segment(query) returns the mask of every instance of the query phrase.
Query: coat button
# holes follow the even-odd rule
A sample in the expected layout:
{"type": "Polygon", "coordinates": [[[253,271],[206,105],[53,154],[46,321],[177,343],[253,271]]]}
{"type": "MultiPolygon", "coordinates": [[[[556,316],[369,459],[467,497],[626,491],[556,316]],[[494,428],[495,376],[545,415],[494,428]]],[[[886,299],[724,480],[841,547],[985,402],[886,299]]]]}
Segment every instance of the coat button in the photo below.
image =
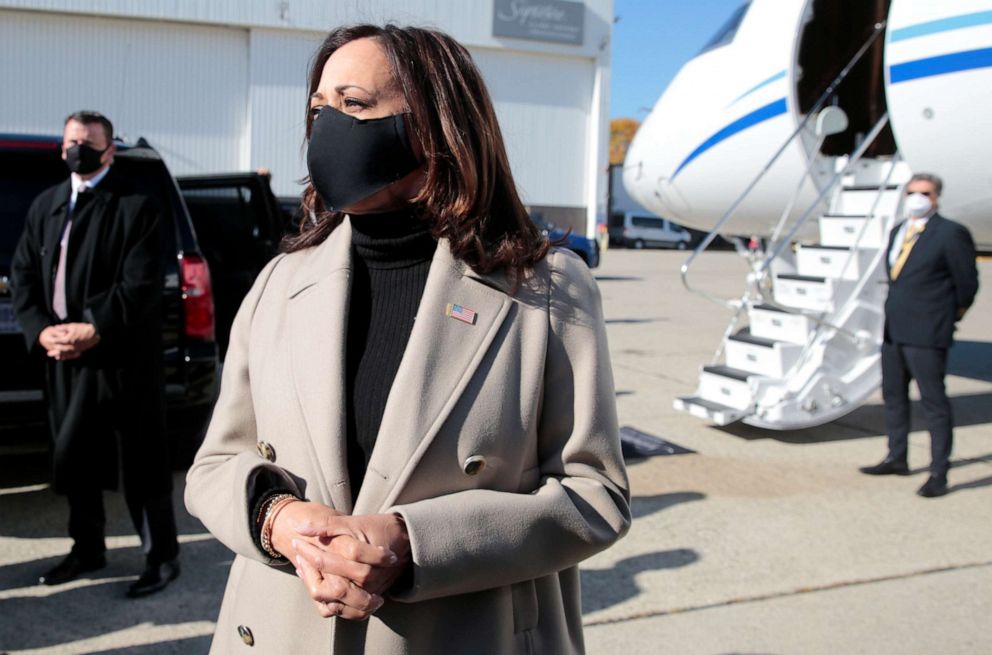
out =
{"type": "Polygon", "coordinates": [[[486,467],[486,461],[483,456],[475,455],[467,458],[464,463],[463,470],[468,476],[474,476],[480,473],[486,467]]]}
{"type": "Polygon", "coordinates": [[[254,640],[253,635],[250,629],[246,626],[240,624],[237,629],[239,635],[244,643],[249,646],[254,646],[254,640]]]}
{"type": "Polygon", "coordinates": [[[257,444],[256,449],[259,455],[264,459],[271,462],[274,462],[276,458],[274,448],[269,444],[260,440],[257,444]]]}

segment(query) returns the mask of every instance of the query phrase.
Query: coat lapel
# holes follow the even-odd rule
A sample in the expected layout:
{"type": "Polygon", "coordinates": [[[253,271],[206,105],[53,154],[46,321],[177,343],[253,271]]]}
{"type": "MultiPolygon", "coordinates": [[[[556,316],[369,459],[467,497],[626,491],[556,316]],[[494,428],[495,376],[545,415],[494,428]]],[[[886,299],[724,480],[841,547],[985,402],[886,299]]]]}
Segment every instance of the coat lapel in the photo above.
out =
{"type": "Polygon", "coordinates": [[[500,328],[511,306],[509,296],[504,292],[493,288],[476,276],[467,266],[453,258],[446,240],[440,240],[434,257],[413,329],[389,394],[378,435],[365,478],[354,508],[355,515],[381,511],[392,503],[403,487],[410,474],[460,397],[500,328]],[[472,324],[448,315],[448,304],[457,304],[476,313],[472,324]]]}
{"type": "Polygon", "coordinates": [[[106,178],[102,184],[87,192],[92,196],[81,206],[77,196],[77,206],[72,215],[72,229],[70,233],[70,257],[74,255],[82,241],[81,236],[85,234],[85,228],[94,216],[103,217],[107,207],[113,196],[113,191],[107,188],[108,183],[106,178]]]}
{"type": "Polygon", "coordinates": [[[320,245],[315,248],[292,282],[288,310],[289,338],[293,379],[315,456],[322,472],[319,483],[324,494],[338,511],[349,513],[351,508],[351,494],[347,469],[345,395],[347,317],[351,272],[351,228],[346,220],[320,245]]]}
{"type": "Polygon", "coordinates": [[[914,262],[914,253],[917,254],[916,263],[922,259],[922,255],[916,252],[924,253],[931,247],[931,243],[936,237],[936,235],[939,230],[939,224],[942,219],[938,214],[934,213],[927,221],[925,228],[919,235],[917,242],[907,258],[906,265],[909,265],[914,262]]]}

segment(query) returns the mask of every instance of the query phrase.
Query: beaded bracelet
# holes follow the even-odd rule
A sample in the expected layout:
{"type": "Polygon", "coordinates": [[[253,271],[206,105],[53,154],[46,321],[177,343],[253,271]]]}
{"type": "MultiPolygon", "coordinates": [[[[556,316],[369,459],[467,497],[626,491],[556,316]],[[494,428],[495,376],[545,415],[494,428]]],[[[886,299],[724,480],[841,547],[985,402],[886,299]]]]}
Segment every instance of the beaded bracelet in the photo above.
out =
{"type": "Polygon", "coordinates": [[[286,559],[283,555],[274,549],[271,542],[272,532],[275,519],[280,510],[289,504],[300,499],[292,494],[278,494],[267,500],[264,506],[264,517],[262,520],[262,525],[260,539],[262,550],[275,559],[286,559]]]}

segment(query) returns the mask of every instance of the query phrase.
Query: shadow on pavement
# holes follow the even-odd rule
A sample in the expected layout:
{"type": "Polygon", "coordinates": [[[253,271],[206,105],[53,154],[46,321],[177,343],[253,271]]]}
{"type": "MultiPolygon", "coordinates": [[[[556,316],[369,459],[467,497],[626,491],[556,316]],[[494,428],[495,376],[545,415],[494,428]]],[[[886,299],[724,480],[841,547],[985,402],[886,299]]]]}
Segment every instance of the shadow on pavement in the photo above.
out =
{"type": "MultiPolygon", "coordinates": [[[[796,444],[834,442],[882,436],[886,434],[884,423],[884,406],[880,404],[862,405],[842,418],[821,426],[811,428],[783,431],[766,430],[741,423],[736,423],[725,426],[712,426],[718,430],[747,440],[772,439],[785,443],[796,444]]],[[[951,397],[955,427],[992,424],[992,392],[979,393],[955,395],[951,397]]],[[[926,425],[921,402],[916,400],[911,403],[912,407],[911,431],[926,431],[926,425]]]]}
{"type": "MultiPolygon", "coordinates": [[[[54,493],[47,485],[49,481],[47,455],[43,465],[37,464],[35,456],[18,455],[0,458],[0,536],[35,539],[40,538],[67,538],[68,506],[65,497],[54,493]]],[[[107,537],[136,535],[120,491],[108,491],[103,494],[107,521],[105,532],[107,537]]],[[[179,534],[198,534],[206,532],[202,525],[185,511],[183,503],[184,473],[178,472],[173,474],[174,486],[173,498],[179,534]]],[[[3,568],[0,568],[0,588],[5,588],[3,568]]]]}
{"type": "Polygon", "coordinates": [[[606,319],[605,323],[609,325],[612,324],[642,324],[668,321],[668,319],[664,318],[627,318],[625,319],[606,319]]]}
{"type": "MultiPolygon", "coordinates": [[[[216,620],[232,555],[225,547],[212,539],[182,544],[180,560],[184,568],[179,578],[163,591],[141,599],[126,599],[125,590],[143,564],[143,557],[138,547],[108,552],[109,565],[87,584],[54,591],[48,596],[30,596],[32,584],[22,585],[25,594],[0,600],[0,614],[3,618],[3,629],[0,633],[0,647],[14,651],[56,646],[119,631],[152,621],[159,625],[216,620]]],[[[43,567],[58,560],[54,558],[49,562],[32,562],[6,567],[0,573],[5,581],[12,577],[12,569],[23,578],[43,567]]],[[[132,648],[109,652],[206,652],[206,647],[199,650],[167,650],[156,644],[157,651],[132,648]]]]}
{"type": "Polygon", "coordinates": [[[960,491],[985,487],[992,486],[992,476],[989,476],[982,478],[965,483],[955,484],[949,485],[948,489],[948,493],[954,493],[960,491]]]}
{"type": "MultiPolygon", "coordinates": [[[[184,477],[176,472],[174,479],[174,499],[180,543],[181,576],[163,591],[141,599],[127,599],[124,592],[144,566],[144,556],[139,547],[111,547],[107,553],[108,567],[61,587],[42,588],[36,585],[38,576],[64,556],[61,552],[56,556],[31,556],[31,541],[21,545],[16,556],[0,569],[0,652],[52,647],[97,637],[151,622],[161,625],[216,621],[233,554],[209,535],[200,522],[185,511],[182,500],[184,477]]],[[[69,546],[66,530],[67,509],[63,498],[45,488],[0,495],[0,536],[24,539],[64,539],[66,553],[69,546]]],[[[111,653],[204,653],[209,649],[208,637],[101,651],[111,653]]],[[[108,524],[106,534],[135,536],[121,493],[110,492],[104,495],[108,524]]],[[[0,490],[16,488],[6,484],[7,474],[5,469],[0,475],[0,490]]]]}
{"type": "MultiPolygon", "coordinates": [[[[637,574],[647,571],[678,568],[695,563],[701,558],[694,549],[679,548],[639,555],[621,560],[610,568],[598,570],[581,570],[582,599],[583,613],[595,612],[623,602],[638,595],[641,590],[635,579],[637,574]]],[[[646,496],[632,497],[631,502],[632,519],[639,519],[683,503],[704,500],[706,495],[698,492],[676,492],[646,496]]]]}
{"type": "Polygon", "coordinates": [[[623,602],[638,595],[641,591],[635,580],[637,574],[647,571],[678,568],[692,564],[701,559],[695,550],[680,548],[634,556],[620,561],[610,568],[601,570],[582,570],[581,575],[583,606],[583,613],[595,612],[623,602]]]}
{"type": "MultiPolygon", "coordinates": [[[[951,459],[950,465],[953,470],[958,470],[967,466],[980,463],[988,463],[992,462],[992,454],[982,456],[957,459],[951,459]]],[[[914,475],[929,472],[929,466],[923,465],[910,470],[910,475],[914,475]]]]}
{"type": "Polygon", "coordinates": [[[631,507],[632,517],[636,519],[651,515],[657,512],[682,503],[702,500],[707,496],[698,492],[676,492],[672,493],[665,493],[652,496],[636,496],[631,499],[631,507]]]}
{"type": "Polygon", "coordinates": [[[96,651],[90,655],[171,655],[175,654],[186,655],[206,654],[209,650],[212,636],[201,636],[166,642],[157,643],[140,646],[130,646],[116,649],[96,651]]]}

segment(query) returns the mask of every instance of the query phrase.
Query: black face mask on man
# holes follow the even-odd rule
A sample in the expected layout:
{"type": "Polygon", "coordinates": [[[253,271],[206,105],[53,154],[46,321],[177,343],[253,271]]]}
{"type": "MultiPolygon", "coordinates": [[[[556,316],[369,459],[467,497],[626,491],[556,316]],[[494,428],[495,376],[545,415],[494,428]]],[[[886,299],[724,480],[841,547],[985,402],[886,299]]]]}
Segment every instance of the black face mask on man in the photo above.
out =
{"type": "Polygon", "coordinates": [[[405,128],[403,113],[376,119],[361,120],[343,113],[332,107],[326,106],[319,110],[312,125],[307,157],[307,162],[311,181],[329,211],[340,211],[372,195],[414,171],[419,165],[414,155],[405,128]]]}
{"type": "Polygon", "coordinates": [[[77,174],[84,175],[91,173],[99,169],[102,165],[101,158],[106,150],[97,150],[85,144],[77,144],[66,149],[66,164],[70,171],[77,174]]]}

